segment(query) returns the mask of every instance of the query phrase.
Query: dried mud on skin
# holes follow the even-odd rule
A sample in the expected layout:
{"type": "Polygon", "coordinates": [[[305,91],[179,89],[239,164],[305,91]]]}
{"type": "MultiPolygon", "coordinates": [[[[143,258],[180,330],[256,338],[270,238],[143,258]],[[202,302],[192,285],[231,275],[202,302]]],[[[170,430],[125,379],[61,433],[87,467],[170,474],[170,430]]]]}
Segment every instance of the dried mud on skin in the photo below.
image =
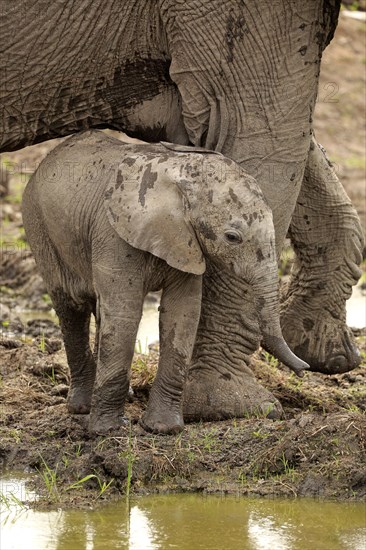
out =
{"type": "MultiPolygon", "coordinates": [[[[348,374],[329,376],[308,372],[302,381],[289,373],[285,367],[277,367],[264,361],[260,352],[253,358],[252,367],[259,379],[282,401],[287,417],[279,422],[263,418],[234,419],[221,422],[209,422],[186,425],[184,432],[173,436],[148,435],[137,422],[146,404],[151,381],[156,368],[157,352],[152,351],[148,358],[137,355],[134,362],[132,380],[135,395],[125,408],[131,424],[109,436],[90,438],[86,428],[87,416],[70,415],[66,409],[69,375],[57,325],[47,322],[48,336],[36,337],[32,343],[23,343],[4,334],[0,344],[0,404],[0,462],[3,473],[7,470],[33,473],[37,491],[44,497],[38,505],[86,506],[125,495],[130,471],[132,492],[142,494],[150,492],[195,491],[210,493],[291,497],[306,496],[357,500],[366,497],[365,439],[366,429],[366,371],[361,367],[348,374]],[[46,468],[55,473],[56,480],[51,492],[44,479],[46,468]],[[91,474],[95,476],[73,489],[71,485],[91,474]],[[101,484],[112,483],[99,499],[101,484]]],[[[366,333],[359,331],[358,339],[362,349],[366,349],[366,333]]],[[[25,330],[25,338],[35,337],[35,323],[25,330]]]]}

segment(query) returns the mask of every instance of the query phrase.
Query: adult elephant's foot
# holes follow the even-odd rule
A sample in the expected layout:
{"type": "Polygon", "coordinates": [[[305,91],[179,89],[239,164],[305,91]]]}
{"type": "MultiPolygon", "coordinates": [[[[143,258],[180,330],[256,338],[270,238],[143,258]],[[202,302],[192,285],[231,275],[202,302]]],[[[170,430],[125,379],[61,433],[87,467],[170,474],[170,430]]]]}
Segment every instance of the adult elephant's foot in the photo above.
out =
{"type": "Polygon", "coordinates": [[[321,372],[327,374],[338,374],[350,371],[359,366],[361,357],[354,340],[351,329],[346,325],[345,320],[335,318],[324,308],[318,311],[304,310],[303,303],[299,304],[292,300],[289,306],[284,305],[281,322],[284,338],[294,353],[309,364],[312,371],[321,372]]]}
{"type": "Polygon", "coordinates": [[[244,367],[242,372],[232,376],[228,371],[220,375],[217,371],[197,369],[190,370],[184,392],[184,405],[183,414],[185,421],[194,421],[205,420],[209,421],[254,416],[266,417],[277,420],[283,416],[283,410],[281,404],[270,392],[260,385],[248,367],[244,367]]]}
{"type": "Polygon", "coordinates": [[[327,158],[323,149],[312,139],[302,185],[290,226],[289,235],[296,255],[289,284],[286,290],[286,296],[281,308],[281,323],[284,337],[294,353],[307,362],[312,370],[329,374],[342,373],[356,368],[360,362],[360,357],[351,332],[346,323],[346,300],[351,296],[352,286],[356,284],[362,273],[358,266],[362,259],[362,252],[364,245],[363,232],[358,215],[342,186],[331,163],[327,158]]]}

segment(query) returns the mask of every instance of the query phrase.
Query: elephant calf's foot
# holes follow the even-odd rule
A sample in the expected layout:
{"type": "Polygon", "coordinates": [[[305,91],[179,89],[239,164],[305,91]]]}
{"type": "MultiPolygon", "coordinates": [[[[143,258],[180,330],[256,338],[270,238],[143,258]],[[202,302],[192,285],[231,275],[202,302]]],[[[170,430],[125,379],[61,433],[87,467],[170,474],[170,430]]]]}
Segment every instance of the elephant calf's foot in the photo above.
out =
{"type": "Polygon", "coordinates": [[[325,310],[316,313],[310,312],[301,317],[293,304],[290,308],[284,310],[281,322],[284,338],[294,353],[310,365],[310,370],[327,374],[337,374],[347,372],[359,366],[361,359],[360,354],[355,344],[352,332],[343,320],[334,318],[325,310]]]}
{"type": "Polygon", "coordinates": [[[240,376],[233,377],[228,372],[220,376],[215,373],[203,373],[198,370],[192,371],[189,375],[184,392],[184,421],[215,420],[253,416],[267,417],[276,420],[283,416],[283,410],[279,401],[267,390],[258,383],[248,367],[247,371],[240,376]]]}
{"type": "Polygon", "coordinates": [[[114,413],[103,414],[98,414],[91,412],[89,422],[89,433],[93,435],[104,435],[110,432],[117,431],[122,427],[128,425],[129,421],[123,414],[119,414],[117,411],[114,413]]]}
{"type": "Polygon", "coordinates": [[[180,432],[184,429],[184,424],[183,419],[181,414],[171,412],[168,408],[165,412],[155,411],[150,411],[148,408],[143,415],[140,421],[141,426],[147,431],[154,433],[165,434],[176,434],[180,432]]]}
{"type": "Polygon", "coordinates": [[[71,385],[68,394],[67,403],[67,407],[68,411],[72,414],[89,414],[91,406],[91,401],[92,389],[88,390],[80,387],[76,388],[71,385]]]}

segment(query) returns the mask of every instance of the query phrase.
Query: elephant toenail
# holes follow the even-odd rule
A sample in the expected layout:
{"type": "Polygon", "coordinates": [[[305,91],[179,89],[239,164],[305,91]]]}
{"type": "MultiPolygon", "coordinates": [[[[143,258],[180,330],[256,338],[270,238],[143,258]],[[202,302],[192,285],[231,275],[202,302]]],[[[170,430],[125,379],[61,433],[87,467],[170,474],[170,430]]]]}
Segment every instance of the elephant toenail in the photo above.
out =
{"type": "Polygon", "coordinates": [[[332,372],[343,372],[348,369],[348,362],[347,358],[341,355],[339,355],[330,359],[327,364],[327,368],[332,372]]]}
{"type": "Polygon", "coordinates": [[[283,412],[282,408],[279,404],[271,402],[263,402],[261,406],[262,411],[265,417],[271,419],[279,419],[283,417],[283,412]]]}

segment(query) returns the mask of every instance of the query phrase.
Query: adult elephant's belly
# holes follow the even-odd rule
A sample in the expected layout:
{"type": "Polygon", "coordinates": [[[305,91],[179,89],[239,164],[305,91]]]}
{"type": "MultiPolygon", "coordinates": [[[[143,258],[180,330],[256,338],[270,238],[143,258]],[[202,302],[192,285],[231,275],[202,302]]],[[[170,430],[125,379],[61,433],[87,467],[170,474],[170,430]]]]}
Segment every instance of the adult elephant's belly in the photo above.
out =
{"type": "Polygon", "coordinates": [[[183,122],[180,97],[176,88],[173,86],[163,90],[160,94],[148,99],[143,99],[137,103],[134,107],[124,110],[120,116],[116,113],[117,117],[114,121],[114,126],[127,132],[130,136],[150,142],[165,141],[173,142],[178,144],[185,145],[189,143],[189,139],[183,122]]]}
{"type": "Polygon", "coordinates": [[[134,137],[151,142],[166,140],[184,144],[188,143],[188,137],[183,124],[182,114],[181,99],[177,88],[170,78],[169,73],[170,62],[166,59],[137,58],[133,61],[127,62],[121,67],[115,67],[112,78],[100,78],[96,85],[94,100],[97,113],[101,109],[103,121],[117,129],[125,131],[134,137]]]}
{"type": "Polygon", "coordinates": [[[1,136],[1,151],[11,150],[50,139],[67,135],[86,129],[107,127],[126,132],[133,137],[152,142],[164,140],[184,144],[188,144],[188,137],[183,123],[181,101],[178,89],[169,77],[169,60],[140,59],[115,68],[99,67],[98,75],[92,75],[86,70],[77,78],[73,75],[67,75],[65,80],[57,75],[42,87],[39,81],[33,86],[32,91],[22,103],[21,110],[15,102],[7,105],[7,116],[3,118],[5,126],[1,136]]]}

